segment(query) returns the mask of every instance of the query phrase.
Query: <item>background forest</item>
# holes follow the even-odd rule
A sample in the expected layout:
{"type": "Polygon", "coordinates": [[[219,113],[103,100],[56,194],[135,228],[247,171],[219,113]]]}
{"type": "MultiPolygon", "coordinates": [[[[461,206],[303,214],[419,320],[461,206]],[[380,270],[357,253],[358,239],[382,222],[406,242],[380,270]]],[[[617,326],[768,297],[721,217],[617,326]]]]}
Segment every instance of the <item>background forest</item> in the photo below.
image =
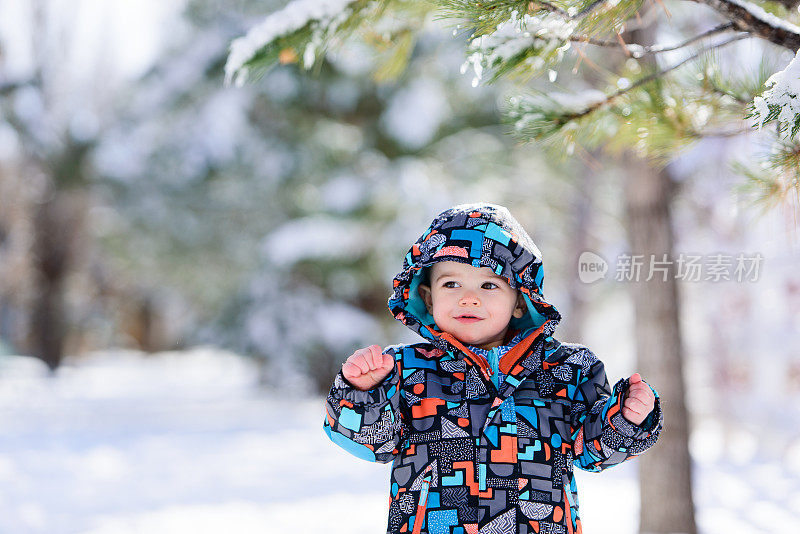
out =
{"type": "Polygon", "coordinates": [[[620,12],[573,12],[572,34],[545,18],[572,4],[561,2],[535,22],[549,28],[523,47],[496,26],[522,19],[517,2],[487,2],[503,14],[476,28],[472,2],[319,2],[324,16],[315,19],[308,3],[274,0],[0,0],[0,427],[0,532],[379,532],[384,529],[388,469],[349,458],[322,434],[322,397],[342,361],[358,347],[416,340],[386,312],[391,283],[409,246],[437,213],[455,204],[481,200],[506,205],[532,236],[545,257],[545,295],[565,316],[555,337],[592,346],[614,379],[641,370],[675,409],[662,457],[596,475],[578,473],[586,532],[774,532],[800,523],[800,300],[797,147],[790,134],[794,121],[764,89],[767,77],[793,64],[797,9],[790,0],[750,5],[751,27],[720,19],[719,0],[700,10],[696,2],[616,2],[620,12]],[[696,271],[671,263],[644,281],[662,253],[694,263],[696,271]],[[348,22],[330,30],[326,8],[352,9],[348,22]],[[694,35],[723,36],[702,48],[682,44],[694,35]],[[579,269],[591,260],[608,269],[595,280],[579,269]],[[641,255],[641,283],[632,279],[631,258],[641,255]],[[762,20],[786,33],[762,31],[762,20]]]}

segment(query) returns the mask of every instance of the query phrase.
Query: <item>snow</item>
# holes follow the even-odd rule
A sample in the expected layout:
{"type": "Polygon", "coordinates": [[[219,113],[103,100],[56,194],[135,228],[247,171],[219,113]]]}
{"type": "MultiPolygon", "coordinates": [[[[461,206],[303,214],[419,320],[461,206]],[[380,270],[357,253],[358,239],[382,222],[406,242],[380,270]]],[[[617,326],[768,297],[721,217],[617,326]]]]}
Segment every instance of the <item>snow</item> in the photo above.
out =
{"type": "Polygon", "coordinates": [[[406,87],[396,92],[390,101],[381,118],[381,126],[388,134],[409,150],[417,150],[423,148],[435,137],[441,126],[452,114],[444,88],[439,81],[429,78],[416,78],[406,87]]]}
{"type": "Polygon", "coordinates": [[[546,56],[555,51],[560,58],[569,46],[568,39],[575,29],[577,22],[568,20],[557,14],[550,13],[531,15],[525,14],[520,18],[515,9],[508,20],[499,24],[494,32],[474,39],[469,46],[470,55],[462,68],[462,74],[470,64],[475,72],[473,87],[477,85],[482,78],[484,69],[497,67],[509,61],[528,49],[538,49],[535,55],[525,60],[532,68],[538,69],[544,66],[545,61],[541,56],[546,56]]]}
{"type": "Polygon", "coordinates": [[[369,191],[367,185],[360,180],[358,176],[351,174],[341,173],[332,178],[321,187],[321,194],[325,208],[334,213],[344,214],[352,211],[364,205],[368,200],[369,191]]]}
{"type": "MultiPolygon", "coordinates": [[[[796,118],[800,113],[800,63],[797,53],[786,68],[773,74],[765,83],[766,90],[759,96],[755,97],[753,103],[753,113],[750,119],[752,125],[760,129],[766,124],[777,120],[780,139],[790,139],[794,137],[793,130],[796,118]],[[777,117],[768,117],[777,110],[777,117]]],[[[744,0],[726,0],[745,9],[756,19],[763,20],[775,28],[779,28],[791,33],[800,34],[800,27],[796,26],[765,11],[760,7],[744,0]]]]}
{"type": "MultiPolygon", "coordinates": [[[[228,84],[235,79],[237,85],[243,84],[248,73],[244,65],[260,50],[280,37],[286,36],[314,22],[327,33],[332,33],[349,15],[348,7],[358,0],[295,0],[282,9],[271,14],[244,36],[233,41],[225,68],[225,79],[228,84]]],[[[316,31],[314,37],[308,44],[303,53],[305,68],[310,67],[315,58],[315,49],[319,46],[322,33],[316,31]]]]}
{"type": "Polygon", "coordinates": [[[272,263],[281,266],[291,265],[301,260],[315,258],[350,258],[359,256],[367,250],[371,241],[369,230],[360,224],[327,216],[319,215],[290,221],[278,228],[265,239],[262,245],[262,256],[272,263]]]}
{"type": "Polygon", "coordinates": [[[800,60],[798,56],[799,52],[784,69],[773,74],[765,83],[766,90],[759,96],[755,97],[753,103],[754,113],[751,118],[752,124],[760,129],[764,124],[774,119],[767,120],[772,110],[776,108],[780,110],[776,120],[779,124],[780,136],[785,139],[793,137],[792,130],[795,120],[800,111],[800,60]]]}
{"type": "MultiPolygon", "coordinates": [[[[567,93],[556,91],[549,92],[545,94],[538,94],[516,95],[509,98],[509,105],[507,110],[508,116],[515,119],[514,128],[519,131],[534,125],[545,118],[545,113],[579,113],[596,106],[607,100],[607,96],[599,90],[587,89],[576,93],[567,93]]],[[[571,127],[568,123],[565,127],[571,127]]]]}
{"type": "MultiPolygon", "coordinates": [[[[39,361],[22,357],[0,358],[0,488],[0,532],[27,533],[131,534],[216,533],[372,533],[385,531],[389,466],[357,460],[329,442],[322,431],[322,398],[265,391],[257,386],[255,361],[209,347],[147,356],[132,352],[97,353],[78,361],[71,361],[52,379],[39,361]]],[[[704,419],[698,424],[690,446],[695,459],[697,514],[701,534],[777,532],[800,522],[800,465],[754,453],[760,437],[746,433],[724,434],[723,426],[704,419]]],[[[638,525],[635,460],[600,474],[577,472],[583,523],[588,533],[634,534],[638,525]]],[[[797,445],[786,457],[797,457],[797,445]]]]}
{"type": "Polygon", "coordinates": [[[765,22],[775,28],[779,28],[791,33],[800,34],[800,27],[797,26],[787,21],[767,12],[759,6],[745,0],[724,0],[728,3],[740,6],[749,12],[751,16],[757,20],[765,22]]]}
{"type": "Polygon", "coordinates": [[[345,347],[352,343],[360,341],[363,332],[374,332],[378,330],[379,325],[370,315],[354,307],[334,302],[330,302],[322,309],[316,309],[310,322],[320,328],[320,339],[329,347],[345,347]]]}
{"type": "Polygon", "coordinates": [[[377,532],[384,526],[386,466],[354,460],[330,443],[322,431],[322,398],[291,399],[259,390],[255,361],[218,351],[197,349],[184,353],[169,353],[150,358],[130,353],[99,354],[65,368],[51,381],[42,365],[28,358],[7,357],[0,361],[0,418],[4,431],[0,444],[0,532],[86,533],[99,534],[121,533],[230,532],[377,532]],[[367,511],[361,518],[350,518],[345,507],[361,501],[367,511]],[[337,482],[344,475],[352,485],[338,488],[337,482]],[[328,521],[338,521],[339,528],[327,529],[328,521]],[[311,504],[321,513],[307,514],[311,504]],[[301,516],[303,528],[295,528],[301,516]]]}

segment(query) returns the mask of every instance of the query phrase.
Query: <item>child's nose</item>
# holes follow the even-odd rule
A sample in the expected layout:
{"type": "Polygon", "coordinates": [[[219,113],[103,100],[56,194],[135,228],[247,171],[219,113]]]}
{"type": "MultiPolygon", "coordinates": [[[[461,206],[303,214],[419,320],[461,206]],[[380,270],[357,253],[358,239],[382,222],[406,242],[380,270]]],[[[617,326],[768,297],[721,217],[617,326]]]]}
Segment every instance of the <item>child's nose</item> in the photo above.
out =
{"type": "Polygon", "coordinates": [[[480,302],[477,296],[470,294],[466,294],[460,298],[459,303],[462,306],[479,306],[480,302]]]}

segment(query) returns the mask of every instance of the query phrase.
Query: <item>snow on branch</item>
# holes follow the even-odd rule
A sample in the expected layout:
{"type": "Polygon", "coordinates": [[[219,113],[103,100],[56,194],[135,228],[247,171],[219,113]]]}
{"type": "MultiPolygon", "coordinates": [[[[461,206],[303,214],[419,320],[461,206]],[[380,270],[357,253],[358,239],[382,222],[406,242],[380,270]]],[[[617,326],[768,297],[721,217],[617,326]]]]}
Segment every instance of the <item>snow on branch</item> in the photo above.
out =
{"type": "Polygon", "coordinates": [[[766,90],[759,96],[755,97],[751,108],[752,112],[748,117],[752,122],[753,126],[760,129],[763,125],[773,122],[777,122],[780,139],[792,140],[800,129],[800,61],[797,54],[785,69],[772,75],[765,83],[766,90]]]}
{"type": "Polygon", "coordinates": [[[545,0],[535,0],[530,4],[540,7],[544,10],[553,12],[559,14],[568,20],[579,21],[609,6],[613,7],[617,5],[620,0],[594,0],[583,8],[579,9],[574,6],[567,9],[563,9],[545,0]]]}
{"type": "Polygon", "coordinates": [[[303,64],[308,68],[315,62],[317,48],[322,44],[325,37],[331,35],[352,13],[351,5],[364,0],[294,0],[280,10],[271,14],[246,34],[232,42],[229,55],[225,67],[225,80],[227,85],[235,80],[236,85],[243,84],[249,73],[248,63],[277,40],[307,28],[311,29],[311,39],[306,45],[303,55],[303,64]]]}
{"type": "Polygon", "coordinates": [[[516,135],[525,139],[545,139],[560,130],[573,130],[579,127],[575,120],[589,113],[587,110],[595,110],[608,103],[608,97],[600,91],[594,90],[587,90],[577,94],[570,94],[555,92],[529,94],[514,96],[509,99],[505,112],[506,117],[512,122],[516,135]]]}
{"type": "Polygon", "coordinates": [[[800,0],[772,0],[775,2],[782,5],[787,9],[790,10],[795,8],[800,4],[800,0]]]}
{"type": "Polygon", "coordinates": [[[483,77],[484,70],[493,70],[493,78],[521,65],[536,72],[549,63],[560,61],[566,51],[570,46],[570,37],[574,31],[577,23],[552,12],[543,12],[533,15],[524,14],[520,17],[519,13],[515,9],[508,20],[498,24],[494,32],[474,38],[469,45],[467,61],[462,67],[462,73],[471,65],[475,74],[472,86],[476,86],[483,77]]]}
{"type": "Polygon", "coordinates": [[[569,99],[562,95],[556,97],[551,93],[532,97],[512,98],[506,114],[514,121],[515,133],[524,139],[541,139],[552,135],[562,129],[574,129],[578,127],[577,121],[612,103],[620,97],[659,79],[708,52],[748,37],[743,33],[731,37],[726,40],[707,46],[671,65],[640,78],[632,82],[623,78],[616,83],[620,88],[616,91],[607,95],[597,91],[586,91],[569,99]]]}
{"type": "Polygon", "coordinates": [[[800,28],[767,12],[760,7],[746,0],[692,0],[698,3],[707,5],[730,20],[737,30],[750,33],[753,35],[793,51],[800,49],[800,28]]]}

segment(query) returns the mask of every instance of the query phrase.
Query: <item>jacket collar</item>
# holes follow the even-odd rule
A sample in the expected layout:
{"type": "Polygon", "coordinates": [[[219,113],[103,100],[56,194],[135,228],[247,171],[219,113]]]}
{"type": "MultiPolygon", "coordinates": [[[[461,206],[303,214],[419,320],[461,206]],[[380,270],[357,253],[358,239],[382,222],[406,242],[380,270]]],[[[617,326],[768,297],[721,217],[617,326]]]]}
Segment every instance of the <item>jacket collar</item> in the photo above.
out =
{"type": "Polygon", "coordinates": [[[537,329],[525,333],[522,339],[503,356],[499,363],[500,372],[507,376],[497,391],[491,379],[493,373],[485,357],[476,353],[449,333],[443,332],[436,332],[440,340],[448,345],[447,352],[462,353],[464,358],[476,366],[490,391],[496,391],[499,399],[504,400],[509,397],[524,379],[537,369],[549,367],[548,363],[552,363],[558,356],[560,343],[549,335],[549,331],[546,322],[537,329]]]}

